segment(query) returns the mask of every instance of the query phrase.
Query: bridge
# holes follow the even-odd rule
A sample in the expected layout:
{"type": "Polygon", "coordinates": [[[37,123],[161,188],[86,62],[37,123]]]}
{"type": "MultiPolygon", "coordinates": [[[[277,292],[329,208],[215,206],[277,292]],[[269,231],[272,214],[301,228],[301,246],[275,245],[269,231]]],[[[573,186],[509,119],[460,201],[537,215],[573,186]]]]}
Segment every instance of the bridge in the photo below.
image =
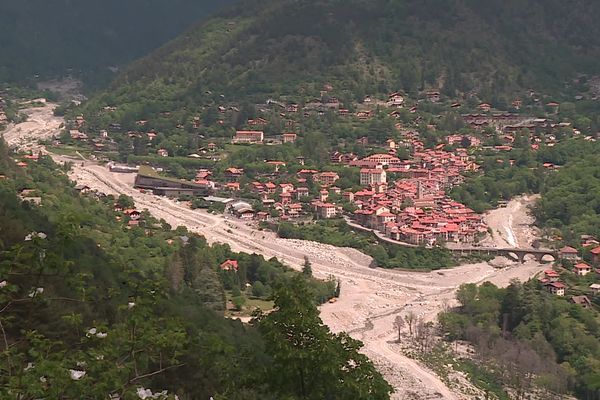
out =
{"type": "MultiPolygon", "coordinates": [[[[457,255],[464,256],[473,254],[495,256],[501,256],[524,263],[526,255],[532,255],[540,264],[545,256],[551,256],[554,260],[558,260],[558,252],[550,249],[522,248],[509,248],[487,247],[465,246],[456,246],[454,247],[445,247],[451,252],[457,255]]],[[[415,248],[423,246],[405,242],[397,241],[385,236],[379,231],[365,227],[354,222],[346,217],[346,222],[351,228],[372,233],[376,236],[379,241],[402,246],[415,248]]]]}
{"type": "Polygon", "coordinates": [[[481,255],[502,256],[517,260],[521,263],[525,263],[525,256],[532,255],[538,263],[542,263],[544,256],[551,256],[553,260],[557,260],[558,256],[557,252],[553,250],[547,249],[523,248],[507,248],[485,247],[459,247],[455,248],[449,248],[447,249],[455,254],[463,255],[477,254],[481,255]]]}

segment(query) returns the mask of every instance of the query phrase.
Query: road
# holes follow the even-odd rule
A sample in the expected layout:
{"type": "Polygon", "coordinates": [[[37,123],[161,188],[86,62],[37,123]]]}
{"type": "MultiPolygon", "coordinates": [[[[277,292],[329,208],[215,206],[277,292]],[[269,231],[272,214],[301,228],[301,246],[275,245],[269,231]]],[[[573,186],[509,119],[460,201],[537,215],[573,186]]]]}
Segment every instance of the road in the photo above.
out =
{"type": "MultiPolygon", "coordinates": [[[[87,162],[75,162],[70,178],[105,193],[126,194],[133,197],[139,209],[148,209],[156,218],[162,218],[173,226],[185,225],[191,231],[204,235],[210,243],[228,243],[234,251],[262,254],[267,258],[276,257],[292,267],[301,268],[305,255],[310,258],[315,276],[325,278],[331,276],[341,280],[341,297],[335,302],[321,306],[321,317],[333,332],[344,331],[364,342],[363,352],[369,356],[396,390],[393,399],[471,399],[473,393],[464,393],[459,383],[447,385],[423,365],[403,355],[395,342],[396,332],[392,324],[397,315],[413,312],[427,321],[433,321],[439,312],[454,303],[454,292],[462,283],[490,281],[501,286],[506,285],[514,278],[525,280],[542,270],[543,266],[530,261],[518,265],[501,258],[489,263],[472,264],[437,272],[416,272],[370,268],[371,258],[353,249],[341,248],[312,242],[277,238],[273,233],[258,230],[244,222],[191,209],[175,201],[139,192],[133,188],[134,175],[112,173],[102,166],[87,162]]],[[[10,132],[18,132],[15,139],[19,143],[35,139],[36,132],[44,133],[47,126],[55,123],[50,113],[47,120],[36,111],[39,126],[14,126],[10,132]]],[[[520,225],[512,226],[515,237],[527,237],[527,228],[520,225]]],[[[66,157],[54,156],[57,162],[67,161],[66,157]]],[[[510,207],[502,212],[510,212],[510,207]]],[[[492,225],[492,229],[501,228],[492,225]]]]}

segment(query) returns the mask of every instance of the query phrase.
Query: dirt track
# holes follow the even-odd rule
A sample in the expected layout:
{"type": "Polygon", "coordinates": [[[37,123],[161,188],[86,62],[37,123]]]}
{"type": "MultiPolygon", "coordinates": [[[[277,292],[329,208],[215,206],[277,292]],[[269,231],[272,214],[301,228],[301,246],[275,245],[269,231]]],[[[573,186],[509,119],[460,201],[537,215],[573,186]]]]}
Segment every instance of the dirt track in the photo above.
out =
{"type": "MultiPolygon", "coordinates": [[[[189,229],[205,236],[209,242],[228,243],[233,250],[262,254],[266,257],[277,257],[293,267],[300,268],[305,255],[311,259],[315,275],[322,277],[334,276],[342,281],[341,297],[337,302],[324,305],[321,310],[323,321],[335,332],[345,331],[365,343],[364,352],[373,359],[390,383],[397,389],[393,399],[470,399],[473,395],[463,394],[454,388],[450,388],[433,373],[415,361],[401,354],[394,343],[395,335],[393,324],[395,317],[411,311],[427,320],[434,320],[438,312],[454,302],[454,292],[461,283],[491,281],[499,285],[506,285],[513,278],[525,280],[544,268],[533,261],[520,266],[505,259],[497,259],[492,262],[467,265],[448,270],[427,273],[374,269],[368,268],[371,258],[353,249],[340,248],[306,241],[279,239],[272,233],[255,230],[243,222],[192,210],[174,201],[139,192],[132,187],[133,175],[111,173],[104,167],[86,161],[83,166],[78,162],[71,174],[72,179],[106,193],[127,194],[134,198],[138,208],[146,208],[158,218],[163,218],[173,226],[184,225],[189,229]]],[[[493,239],[498,244],[508,236],[522,245],[531,240],[531,229],[523,223],[525,207],[532,199],[519,199],[510,203],[508,207],[491,213],[485,218],[494,231],[505,231],[504,236],[493,239]],[[514,223],[506,225],[511,216],[514,223]]],[[[43,132],[49,121],[38,115],[40,126],[18,127],[17,139],[28,137],[25,141],[34,139],[36,131],[43,132]]],[[[66,159],[56,156],[58,162],[66,159]]]]}

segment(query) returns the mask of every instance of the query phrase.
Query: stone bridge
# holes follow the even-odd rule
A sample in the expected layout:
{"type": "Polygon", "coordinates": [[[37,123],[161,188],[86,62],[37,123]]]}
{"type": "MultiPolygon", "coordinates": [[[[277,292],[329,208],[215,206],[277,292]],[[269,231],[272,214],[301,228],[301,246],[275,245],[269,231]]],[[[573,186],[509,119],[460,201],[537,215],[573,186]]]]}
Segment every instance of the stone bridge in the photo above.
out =
{"type": "Polygon", "coordinates": [[[554,261],[559,257],[556,251],[548,249],[522,248],[507,248],[485,247],[461,247],[459,248],[452,248],[448,249],[453,253],[463,255],[476,254],[485,255],[502,256],[517,260],[521,263],[525,263],[525,256],[532,255],[537,262],[541,263],[544,256],[551,256],[554,261]]]}
{"type": "MultiPolygon", "coordinates": [[[[503,256],[524,263],[526,255],[532,255],[537,262],[541,263],[544,256],[551,256],[554,260],[558,260],[558,252],[550,249],[522,248],[501,248],[493,247],[456,246],[446,248],[455,254],[462,255],[477,254],[495,256],[503,256]]],[[[356,223],[345,216],[346,222],[351,228],[367,232],[372,233],[381,241],[407,247],[420,247],[419,245],[398,241],[389,238],[377,230],[367,228],[356,223]]]]}

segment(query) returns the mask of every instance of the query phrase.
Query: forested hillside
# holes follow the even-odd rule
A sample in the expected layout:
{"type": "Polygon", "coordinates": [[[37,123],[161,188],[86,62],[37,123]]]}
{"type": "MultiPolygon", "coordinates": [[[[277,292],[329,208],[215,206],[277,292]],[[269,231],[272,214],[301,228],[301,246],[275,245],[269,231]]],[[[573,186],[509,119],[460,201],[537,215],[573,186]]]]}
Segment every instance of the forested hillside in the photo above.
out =
{"type": "MultiPolygon", "coordinates": [[[[505,290],[487,282],[478,287],[474,284],[463,285],[456,294],[461,306],[455,310],[442,313],[439,317],[442,328],[448,339],[453,340],[462,339],[471,342],[476,352],[474,359],[490,366],[494,380],[517,390],[516,396],[524,395],[536,386],[543,391],[542,398],[552,398],[556,394],[565,394],[572,390],[579,399],[597,399],[600,386],[600,329],[598,309],[600,302],[598,296],[594,297],[589,308],[584,308],[563,297],[555,296],[542,289],[541,285],[536,279],[525,284],[513,281],[505,290]]],[[[590,284],[583,278],[575,278],[571,276],[570,280],[581,285],[572,289],[573,294],[581,294],[581,288],[590,284]]],[[[562,272],[562,278],[573,274],[569,272],[562,272]]]]}
{"type": "Polygon", "coordinates": [[[69,72],[95,82],[105,76],[113,76],[106,68],[122,66],[162,45],[219,7],[229,4],[231,0],[207,1],[177,0],[130,0],[126,1],[112,0],[101,1],[87,0],[78,1],[62,0],[49,1],[41,0],[5,0],[0,3],[0,82],[30,80],[38,73],[42,79],[57,76],[61,77],[69,72]]]}
{"type": "Polygon", "coordinates": [[[427,89],[441,90],[443,94],[453,96],[468,92],[477,92],[482,99],[500,106],[510,101],[515,92],[531,88],[559,94],[566,81],[580,73],[593,71],[598,61],[600,29],[593,18],[600,11],[598,2],[587,0],[566,3],[555,0],[499,1],[384,0],[364,1],[355,0],[271,1],[246,0],[231,10],[220,14],[128,68],[117,80],[113,88],[100,99],[100,103],[150,109],[177,109],[181,107],[196,107],[209,99],[224,95],[225,100],[260,99],[275,95],[290,95],[302,98],[318,95],[324,84],[329,82],[334,88],[334,94],[347,104],[350,100],[362,100],[364,96],[401,90],[412,95],[427,89]]]}
{"type": "Polygon", "coordinates": [[[341,399],[389,399],[390,388],[366,357],[356,352],[362,345],[344,334],[334,335],[320,321],[316,305],[332,296],[336,286],[292,271],[274,259],[266,260],[260,256],[233,253],[227,245],[209,246],[203,238],[189,233],[183,227],[173,230],[163,221],[155,221],[145,210],[136,224],[119,210],[134,206],[128,197],[115,198],[95,193],[79,194],[58,167],[47,157],[16,167],[4,144],[0,144],[0,398],[106,399],[111,398],[202,399],[341,399]],[[250,285],[254,294],[274,301],[276,311],[261,315],[251,326],[223,318],[226,292],[241,296],[250,285]],[[237,260],[236,269],[218,268],[225,259],[237,260]]]}

